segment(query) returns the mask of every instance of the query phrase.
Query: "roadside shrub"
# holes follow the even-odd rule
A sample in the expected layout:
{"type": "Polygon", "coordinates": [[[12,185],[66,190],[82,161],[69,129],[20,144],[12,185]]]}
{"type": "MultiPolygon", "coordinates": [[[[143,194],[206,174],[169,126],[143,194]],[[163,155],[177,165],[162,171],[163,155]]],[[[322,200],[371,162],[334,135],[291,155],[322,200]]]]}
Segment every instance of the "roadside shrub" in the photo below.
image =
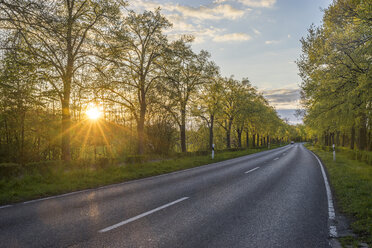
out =
{"type": "Polygon", "coordinates": [[[124,162],[127,163],[131,164],[142,163],[146,161],[146,157],[143,155],[130,155],[126,157],[124,162]]]}
{"type": "Polygon", "coordinates": [[[0,177],[1,179],[6,178],[14,177],[18,176],[22,174],[22,167],[20,164],[12,163],[0,163],[0,177]]]}

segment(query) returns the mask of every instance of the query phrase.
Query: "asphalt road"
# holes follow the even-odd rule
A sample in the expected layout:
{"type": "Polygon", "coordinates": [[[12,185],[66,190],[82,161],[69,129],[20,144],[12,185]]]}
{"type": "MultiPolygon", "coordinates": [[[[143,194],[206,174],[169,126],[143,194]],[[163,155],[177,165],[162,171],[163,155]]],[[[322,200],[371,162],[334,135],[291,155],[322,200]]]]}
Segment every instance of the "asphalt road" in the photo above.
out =
{"type": "Polygon", "coordinates": [[[320,247],[328,247],[328,205],[325,185],[318,162],[314,156],[299,143],[280,148],[188,170],[169,174],[51,198],[17,204],[7,207],[0,208],[0,247],[188,247],[192,248],[203,247],[320,247]]]}

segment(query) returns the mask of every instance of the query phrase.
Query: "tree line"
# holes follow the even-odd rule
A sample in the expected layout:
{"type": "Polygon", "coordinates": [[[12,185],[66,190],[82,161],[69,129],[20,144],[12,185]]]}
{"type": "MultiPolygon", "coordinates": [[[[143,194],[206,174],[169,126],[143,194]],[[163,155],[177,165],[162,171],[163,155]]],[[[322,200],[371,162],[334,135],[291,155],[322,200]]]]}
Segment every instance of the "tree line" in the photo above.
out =
{"type": "Polygon", "coordinates": [[[31,0],[0,0],[1,55],[0,64],[0,158],[2,162],[12,161],[22,163],[33,161],[61,159],[65,161],[89,157],[91,154],[110,157],[132,154],[168,154],[172,152],[207,150],[215,143],[218,149],[265,146],[275,142],[285,142],[297,134],[295,129],[279,118],[275,110],[257,90],[248,79],[238,80],[221,76],[218,67],[211,59],[207,51],[194,52],[191,47],[193,37],[184,35],[175,40],[170,40],[165,33],[172,25],[161,13],[159,9],[137,13],[128,9],[128,2],[116,0],[75,0],[53,1],[31,0]],[[90,105],[98,106],[104,114],[100,120],[94,121],[86,119],[85,111],[90,105]]]}
{"type": "Polygon", "coordinates": [[[372,146],[371,124],[372,116],[372,80],[371,76],[372,54],[371,42],[372,38],[372,28],[371,5],[370,1],[356,0],[336,0],[324,11],[323,22],[320,27],[310,26],[307,37],[302,39],[302,55],[297,62],[302,80],[302,101],[305,107],[304,120],[313,139],[320,144],[327,145],[348,146],[352,149],[371,150],[372,146]]]}

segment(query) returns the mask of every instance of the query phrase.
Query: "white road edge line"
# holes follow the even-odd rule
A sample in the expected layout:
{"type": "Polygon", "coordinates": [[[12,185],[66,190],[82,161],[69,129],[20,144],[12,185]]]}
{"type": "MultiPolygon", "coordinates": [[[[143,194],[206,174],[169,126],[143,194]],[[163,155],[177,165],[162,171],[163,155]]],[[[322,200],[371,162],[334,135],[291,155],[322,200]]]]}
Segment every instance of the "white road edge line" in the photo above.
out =
{"type": "Polygon", "coordinates": [[[335,212],[333,202],[332,194],[328,180],[325,172],[324,167],[322,163],[318,157],[312,152],[311,152],[317,160],[321,169],[326,189],[328,204],[328,212],[330,224],[329,227],[329,233],[331,237],[337,237],[337,229],[335,225],[334,226],[335,218],[335,212]]]}
{"type": "Polygon", "coordinates": [[[245,172],[245,174],[247,174],[256,170],[260,168],[261,167],[257,167],[255,168],[245,172]]]}
{"type": "Polygon", "coordinates": [[[98,231],[101,233],[107,232],[111,230],[121,226],[129,223],[146,216],[163,209],[180,202],[188,199],[190,197],[184,197],[177,200],[161,206],[152,210],[149,211],[136,216],[126,220],[113,225],[100,230],[98,231]]]}
{"type": "Polygon", "coordinates": [[[0,206],[0,209],[11,207],[13,205],[2,205],[4,206],[0,206]]]}

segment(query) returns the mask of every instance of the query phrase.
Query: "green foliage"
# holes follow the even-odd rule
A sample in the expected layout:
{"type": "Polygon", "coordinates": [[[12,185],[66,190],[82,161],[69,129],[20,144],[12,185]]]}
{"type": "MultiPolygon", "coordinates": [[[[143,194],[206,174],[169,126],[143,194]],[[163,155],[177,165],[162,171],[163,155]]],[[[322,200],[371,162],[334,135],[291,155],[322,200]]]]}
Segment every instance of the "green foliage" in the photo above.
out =
{"type": "Polygon", "coordinates": [[[178,152],[204,152],[211,149],[213,143],[218,150],[253,146],[249,140],[251,136],[257,137],[254,146],[264,146],[289,140],[291,127],[280,119],[275,111],[246,78],[240,81],[233,78],[224,78],[219,75],[219,69],[205,49],[196,54],[192,49],[193,36],[185,36],[170,42],[165,32],[172,25],[159,10],[139,12],[126,10],[127,2],[113,0],[91,1],[76,0],[47,2],[40,0],[31,1],[23,0],[16,1],[6,0],[0,2],[0,28],[4,35],[1,39],[2,45],[7,48],[0,60],[0,162],[14,162],[34,168],[30,163],[44,163],[41,161],[70,160],[78,166],[85,161],[94,162],[96,167],[104,167],[116,160],[124,160],[130,156],[145,155],[149,157],[168,156],[178,152]],[[95,121],[87,119],[85,112],[90,105],[96,105],[102,109],[102,118],[95,121]]]}
{"type": "Polygon", "coordinates": [[[297,62],[302,80],[302,101],[306,111],[304,120],[306,125],[311,128],[314,140],[326,145],[333,143],[340,144],[339,140],[335,136],[343,135],[343,145],[349,145],[353,150],[355,142],[360,150],[372,149],[371,123],[372,113],[371,104],[372,94],[371,90],[372,86],[371,68],[372,60],[372,28],[371,15],[371,9],[368,1],[354,0],[336,0],[324,12],[323,23],[320,27],[310,26],[307,37],[302,39],[302,55],[297,62]]]}

